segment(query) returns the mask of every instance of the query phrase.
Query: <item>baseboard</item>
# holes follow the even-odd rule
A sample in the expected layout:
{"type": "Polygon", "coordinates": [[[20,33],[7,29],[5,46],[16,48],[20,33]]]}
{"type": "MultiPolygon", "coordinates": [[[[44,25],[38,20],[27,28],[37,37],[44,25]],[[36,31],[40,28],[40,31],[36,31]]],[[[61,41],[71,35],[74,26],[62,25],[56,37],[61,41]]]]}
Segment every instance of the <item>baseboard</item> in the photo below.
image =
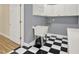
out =
{"type": "MultiPolygon", "coordinates": [[[[16,43],[15,41],[11,40],[10,36],[9,36],[5,34],[0,32],[0,36],[1,34],[3,36],[16,43]]],[[[17,42],[17,44],[18,44],[18,43],[17,42]]]]}
{"type": "Polygon", "coordinates": [[[13,50],[7,53],[5,54],[10,54],[15,51],[13,50]]]}
{"type": "Polygon", "coordinates": [[[32,46],[35,44],[35,40],[33,40],[33,41],[28,44],[32,46]]]}
{"type": "Polygon", "coordinates": [[[31,47],[29,46],[32,46],[27,43],[25,42],[21,45],[24,46],[31,47]]]}
{"type": "Polygon", "coordinates": [[[29,47],[34,45],[35,41],[34,39],[33,41],[28,44],[29,43],[23,42],[23,45],[29,47]]]}
{"type": "Polygon", "coordinates": [[[0,32],[0,36],[1,35],[9,39],[11,38],[9,36],[5,34],[0,32]]]}

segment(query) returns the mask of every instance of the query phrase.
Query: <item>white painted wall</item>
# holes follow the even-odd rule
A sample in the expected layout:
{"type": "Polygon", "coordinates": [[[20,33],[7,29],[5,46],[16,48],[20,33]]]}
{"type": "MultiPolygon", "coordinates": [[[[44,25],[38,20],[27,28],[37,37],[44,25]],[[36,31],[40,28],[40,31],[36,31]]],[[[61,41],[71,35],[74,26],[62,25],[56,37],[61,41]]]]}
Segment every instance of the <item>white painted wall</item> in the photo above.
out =
{"type": "Polygon", "coordinates": [[[5,34],[3,35],[9,36],[9,5],[5,5],[7,4],[3,5],[0,5],[0,34],[5,34]]]}

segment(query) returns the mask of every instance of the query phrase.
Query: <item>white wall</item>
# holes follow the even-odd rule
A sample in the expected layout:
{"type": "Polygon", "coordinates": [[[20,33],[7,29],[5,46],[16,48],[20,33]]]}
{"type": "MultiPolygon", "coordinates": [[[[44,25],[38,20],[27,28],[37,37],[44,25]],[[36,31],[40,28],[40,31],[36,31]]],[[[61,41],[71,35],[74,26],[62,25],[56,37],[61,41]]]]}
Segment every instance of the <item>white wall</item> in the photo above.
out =
{"type": "Polygon", "coordinates": [[[9,5],[0,5],[0,33],[2,33],[8,36],[9,36],[9,5]]]}

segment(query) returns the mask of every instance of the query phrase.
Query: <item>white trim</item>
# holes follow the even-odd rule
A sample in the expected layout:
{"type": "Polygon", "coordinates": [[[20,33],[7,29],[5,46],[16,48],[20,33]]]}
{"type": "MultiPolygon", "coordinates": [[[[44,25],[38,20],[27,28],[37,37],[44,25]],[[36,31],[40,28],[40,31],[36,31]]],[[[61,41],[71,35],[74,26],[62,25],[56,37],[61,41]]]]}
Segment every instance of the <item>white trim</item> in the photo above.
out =
{"type": "Polygon", "coordinates": [[[27,43],[23,42],[23,45],[29,47],[34,45],[35,44],[35,40],[31,41],[33,42],[27,43]]]}
{"type": "Polygon", "coordinates": [[[11,38],[9,36],[5,34],[0,32],[0,36],[1,35],[9,39],[11,38]]]}
{"type": "Polygon", "coordinates": [[[24,4],[21,4],[21,8],[20,6],[21,10],[21,23],[22,21],[21,26],[21,47],[24,43],[24,4]]]}
{"type": "Polygon", "coordinates": [[[7,53],[5,54],[10,54],[15,51],[13,50],[7,53]]]}
{"type": "Polygon", "coordinates": [[[33,40],[33,41],[28,44],[32,46],[35,44],[35,40],[33,40]]]}
{"type": "Polygon", "coordinates": [[[0,32],[0,36],[1,35],[5,37],[14,42],[18,44],[18,43],[12,40],[11,40],[10,36],[9,36],[5,34],[0,32]]]}
{"type": "Polygon", "coordinates": [[[24,46],[30,47],[31,45],[27,43],[24,42],[23,45],[24,46]]]}

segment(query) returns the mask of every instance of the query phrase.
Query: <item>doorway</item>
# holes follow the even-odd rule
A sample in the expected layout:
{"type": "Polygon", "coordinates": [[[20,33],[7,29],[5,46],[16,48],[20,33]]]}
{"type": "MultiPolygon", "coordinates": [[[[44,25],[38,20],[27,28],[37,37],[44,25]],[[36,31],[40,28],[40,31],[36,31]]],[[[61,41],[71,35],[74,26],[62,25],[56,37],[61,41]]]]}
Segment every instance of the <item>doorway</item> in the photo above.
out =
{"type": "Polygon", "coordinates": [[[24,43],[22,43],[23,41],[23,32],[24,34],[23,27],[23,5],[17,4],[7,4],[3,5],[4,4],[0,5],[0,53],[6,53],[10,52],[11,50],[15,49],[24,43]],[[1,51],[2,51],[3,52],[1,52],[1,51]]]}

